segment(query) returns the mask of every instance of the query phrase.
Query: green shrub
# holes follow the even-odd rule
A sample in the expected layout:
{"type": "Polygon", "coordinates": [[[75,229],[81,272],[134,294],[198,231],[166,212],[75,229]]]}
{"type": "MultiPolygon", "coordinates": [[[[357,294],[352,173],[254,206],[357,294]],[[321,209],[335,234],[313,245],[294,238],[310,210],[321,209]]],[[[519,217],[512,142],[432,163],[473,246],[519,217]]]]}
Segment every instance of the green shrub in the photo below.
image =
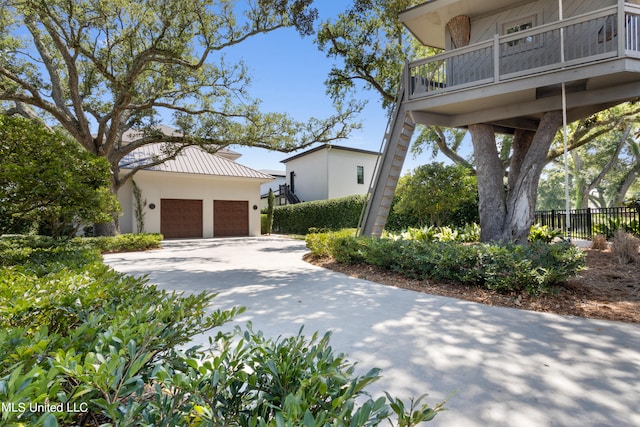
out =
{"type": "Polygon", "coordinates": [[[462,212],[455,218],[454,213],[465,206],[476,203],[477,197],[477,179],[468,168],[457,165],[446,165],[434,162],[417,167],[399,179],[393,202],[392,213],[397,213],[408,219],[412,218],[418,221],[406,226],[429,225],[462,225],[468,222],[463,219],[466,215],[462,212]]]}
{"type": "Polygon", "coordinates": [[[94,249],[82,248],[76,248],[65,246],[52,248],[29,248],[31,247],[17,248],[14,247],[0,250],[0,266],[10,266],[19,265],[28,272],[41,276],[61,270],[68,270],[79,271],[86,267],[87,264],[100,261],[100,252],[94,249]]]}
{"type": "Polygon", "coordinates": [[[85,150],[67,133],[60,129],[50,129],[38,121],[19,117],[0,114],[0,202],[0,234],[7,233],[24,232],[36,224],[39,234],[45,234],[58,238],[67,238],[75,235],[81,224],[111,221],[121,210],[117,197],[110,190],[110,166],[108,161],[85,150]]]}
{"type": "MultiPolygon", "coordinates": [[[[239,343],[233,344],[228,340],[219,341],[216,357],[203,364],[196,360],[188,360],[182,366],[162,373],[162,378],[168,379],[171,386],[172,378],[187,379],[197,379],[197,385],[188,397],[198,409],[198,417],[209,425],[220,426],[224,425],[313,426],[327,425],[346,426],[376,425],[388,418],[394,408],[390,406],[385,398],[373,400],[364,393],[365,387],[379,378],[379,369],[374,369],[361,376],[354,376],[355,365],[348,363],[344,354],[335,354],[329,344],[329,333],[321,337],[316,333],[309,339],[299,334],[288,338],[266,339],[261,332],[256,333],[250,328],[244,331],[237,330],[242,338],[239,343]],[[363,403],[354,405],[357,399],[362,399],[363,403]]],[[[417,411],[420,416],[412,425],[432,419],[443,407],[439,404],[434,408],[424,405],[417,411]]],[[[406,419],[410,416],[399,410],[399,419],[406,419]]]]}
{"type": "Polygon", "coordinates": [[[62,242],[49,236],[27,235],[2,235],[0,238],[0,251],[11,249],[25,249],[46,248],[50,248],[62,245],[62,242]]]}
{"type": "MultiPolygon", "coordinates": [[[[119,274],[102,264],[97,249],[76,249],[67,244],[58,247],[44,248],[23,248],[22,256],[14,266],[6,262],[0,269],[0,376],[0,401],[15,405],[44,404],[47,400],[85,408],[87,413],[67,412],[53,415],[59,424],[76,425],[85,413],[110,419],[120,425],[130,425],[119,407],[128,405],[141,395],[146,385],[151,384],[155,368],[174,353],[177,346],[187,344],[195,334],[205,332],[224,323],[238,313],[239,309],[209,313],[208,307],[212,296],[205,294],[184,297],[166,293],[146,284],[145,279],[137,279],[119,274]]],[[[54,426],[51,416],[27,411],[16,411],[3,413],[3,421],[37,425],[46,421],[54,426]]]]}
{"type": "Polygon", "coordinates": [[[480,237],[480,227],[475,222],[461,227],[453,228],[446,226],[439,227],[435,226],[428,226],[419,228],[409,227],[399,233],[391,232],[385,232],[383,236],[393,239],[399,239],[425,241],[441,241],[474,242],[478,242],[480,237]]]}
{"type": "Polygon", "coordinates": [[[458,237],[457,241],[462,242],[468,243],[479,242],[480,240],[480,227],[478,223],[472,222],[474,223],[469,223],[463,226],[458,228],[458,237]]]}
{"type": "Polygon", "coordinates": [[[401,259],[404,255],[404,245],[402,241],[395,241],[388,239],[371,239],[361,238],[362,242],[367,245],[367,250],[366,263],[387,269],[392,269],[394,266],[394,260],[401,259]]]}
{"type": "Polygon", "coordinates": [[[268,194],[267,200],[266,219],[266,234],[271,234],[273,227],[274,213],[276,198],[275,200],[275,195],[272,189],[270,187],[268,194]]]}
{"type": "Polygon", "coordinates": [[[352,235],[333,239],[330,246],[332,252],[332,256],[340,263],[357,264],[365,261],[368,250],[368,243],[370,239],[362,239],[352,235]]]}
{"type": "Polygon", "coordinates": [[[632,220],[623,225],[623,227],[626,232],[633,234],[639,237],[640,237],[640,221],[636,220],[632,220]]]}
{"type": "Polygon", "coordinates": [[[99,249],[102,253],[115,252],[139,251],[159,248],[163,239],[162,234],[148,233],[138,233],[134,234],[123,234],[115,236],[86,237],[78,238],[74,238],[72,244],[99,249]]]}
{"type": "Polygon", "coordinates": [[[571,277],[584,268],[585,260],[584,252],[564,242],[552,245],[537,241],[527,246],[492,244],[465,244],[449,241],[357,238],[339,233],[326,233],[307,236],[307,244],[313,254],[333,256],[338,262],[349,263],[366,263],[401,273],[408,277],[418,279],[448,280],[468,285],[477,285],[500,292],[525,292],[533,295],[552,291],[552,287],[564,283],[571,277]]]}
{"type": "Polygon", "coordinates": [[[306,235],[305,239],[307,246],[311,251],[313,255],[320,256],[333,256],[335,241],[342,238],[353,237],[356,231],[355,229],[344,229],[336,232],[332,232],[325,230],[320,230],[312,228],[309,234],[306,235]]]}
{"type": "Polygon", "coordinates": [[[636,236],[640,236],[640,223],[636,220],[624,220],[621,218],[607,218],[604,222],[593,224],[593,234],[596,235],[600,234],[605,236],[607,240],[612,240],[618,230],[624,231],[628,233],[635,234],[636,236]]]}
{"type": "MultiPolygon", "coordinates": [[[[400,209],[395,209],[401,197],[399,193],[403,190],[398,188],[389,212],[389,216],[385,225],[385,230],[397,233],[410,228],[422,228],[424,221],[422,221],[414,210],[400,209]]],[[[478,211],[478,201],[476,196],[474,199],[467,199],[462,201],[455,210],[447,210],[443,212],[441,218],[442,224],[453,228],[463,227],[467,224],[471,224],[480,222],[480,217],[478,211]]]]}
{"type": "Polygon", "coordinates": [[[376,426],[395,412],[399,425],[412,426],[431,419],[443,409],[442,404],[405,407],[402,402],[389,396],[374,401],[366,396],[365,387],[380,377],[375,369],[361,376],[354,375],[354,366],[341,354],[334,354],[329,344],[329,335],[297,336],[272,340],[251,329],[214,335],[209,349],[188,346],[195,336],[212,330],[242,312],[242,308],[212,311],[210,305],[214,295],[205,293],[187,296],[168,293],[148,284],[144,278],[135,278],[115,272],[102,263],[94,240],[78,248],[69,242],[61,243],[46,239],[13,237],[0,239],[0,252],[3,262],[0,268],[0,403],[15,410],[2,412],[2,425],[66,426],[133,425],[203,426],[234,425],[257,426],[331,425],[376,426]],[[30,405],[60,405],[77,411],[30,411],[30,405]],[[34,242],[34,247],[22,246],[25,242],[34,242]]]}
{"type": "Polygon", "coordinates": [[[398,233],[384,231],[383,234],[384,236],[395,240],[400,239],[422,241],[434,241],[437,231],[437,227],[433,226],[426,226],[421,228],[409,227],[398,233]]]}
{"type": "Polygon", "coordinates": [[[553,229],[545,225],[535,224],[531,226],[529,235],[528,240],[530,242],[535,242],[540,241],[546,243],[551,243],[554,239],[558,238],[562,238],[564,232],[560,229],[553,229]]]}
{"type": "Polygon", "coordinates": [[[275,207],[274,211],[273,230],[283,233],[300,234],[307,234],[310,228],[322,228],[330,230],[337,230],[345,228],[353,228],[357,227],[364,203],[365,196],[348,196],[348,197],[326,200],[306,202],[302,203],[275,207]]]}
{"type": "MultiPolygon", "coordinates": [[[[32,259],[33,264],[46,263],[49,258],[53,261],[60,261],[65,257],[74,257],[76,253],[90,252],[95,250],[104,253],[113,252],[139,251],[159,248],[164,237],[160,234],[123,234],[118,236],[106,237],[77,237],[67,241],[62,241],[46,236],[24,235],[10,235],[0,236],[0,265],[8,265],[25,263],[32,259]]],[[[77,259],[82,259],[83,254],[77,259]]]]}

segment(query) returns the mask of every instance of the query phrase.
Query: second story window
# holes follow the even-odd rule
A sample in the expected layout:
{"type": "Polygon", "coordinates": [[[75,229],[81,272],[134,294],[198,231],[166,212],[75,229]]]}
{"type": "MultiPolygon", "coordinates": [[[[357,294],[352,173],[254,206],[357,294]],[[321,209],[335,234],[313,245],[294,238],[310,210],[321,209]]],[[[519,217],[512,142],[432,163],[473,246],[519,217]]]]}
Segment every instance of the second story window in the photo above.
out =
{"type": "MultiPolygon", "coordinates": [[[[504,35],[508,35],[523,31],[528,30],[532,28],[536,25],[536,15],[513,21],[503,24],[502,33],[504,35]]],[[[534,36],[529,36],[507,42],[510,47],[517,46],[525,44],[534,44],[534,36]]]]}
{"type": "Polygon", "coordinates": [[[357,183],[360,184],[364,184],[364,167],[362,166],[357,166],[357,183]]]}

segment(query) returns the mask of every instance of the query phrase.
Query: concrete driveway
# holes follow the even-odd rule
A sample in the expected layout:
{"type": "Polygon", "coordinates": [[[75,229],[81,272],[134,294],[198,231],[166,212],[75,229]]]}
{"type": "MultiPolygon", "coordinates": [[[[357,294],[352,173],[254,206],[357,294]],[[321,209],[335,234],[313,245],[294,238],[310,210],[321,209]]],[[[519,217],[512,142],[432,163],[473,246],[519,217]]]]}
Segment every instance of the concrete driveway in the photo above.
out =
{"type": "Polygon", "coordinates": [[[105,255],[105,261],[119,271],[136,275],[147,274],[151,282],[165,289],[189,292],[208,291],[218,293],[213,308],[229,308],[236,305],[246,306],[247,310],[234,324],[253,322],[255,328],[270,336],[295,334],[303,324],[308,335],[315,331],[333,331],[332,345],[335,351],[347,353],[363,372],[375,366],[383,369],[383,378],[369,390],[376,396],[387,390],[392,395],[404,398],[429,393],[427,400],[431,405],[458,391],[447,403],[448,410],[438,415],[430,426],[537,426],[640,426],[640,325],[586,319],[486,306],[475,303],[403,290],[349,277],[308,264],[301,259],[306,250],[304,242],[276,237],[165,241],[162,249],[149,252],[105,255]]]}

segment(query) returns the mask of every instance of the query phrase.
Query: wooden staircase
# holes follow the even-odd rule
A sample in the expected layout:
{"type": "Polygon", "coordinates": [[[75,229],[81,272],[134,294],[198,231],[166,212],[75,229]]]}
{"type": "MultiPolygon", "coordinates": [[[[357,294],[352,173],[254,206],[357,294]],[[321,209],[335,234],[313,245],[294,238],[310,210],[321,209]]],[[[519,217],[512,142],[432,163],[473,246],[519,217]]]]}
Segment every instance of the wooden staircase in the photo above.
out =
{"type": "Polygon", "coordinates": [[[375,176],[370,187],[366,205],[365,205],[358,229],[361,236],[380,237],[384,228],[391,207],[398,181],[401,175],[404,161],[408,152],[412,134],[416,125],[410,113],[405,107],[404,102],[407,96],[406,89],[401,88],[397,97],[396,105],[389,118],[383,142],[384,150],[377,166],[375,176]]]}

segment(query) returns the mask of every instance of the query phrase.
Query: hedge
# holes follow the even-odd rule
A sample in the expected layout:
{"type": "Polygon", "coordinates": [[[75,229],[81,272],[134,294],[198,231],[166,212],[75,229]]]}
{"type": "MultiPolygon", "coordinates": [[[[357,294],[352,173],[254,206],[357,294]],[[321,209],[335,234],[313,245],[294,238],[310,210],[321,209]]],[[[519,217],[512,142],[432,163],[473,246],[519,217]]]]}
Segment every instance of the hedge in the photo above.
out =
{"type": "Polygon", "coordinates": [[[355,195],[342,198],[305,202],[297,204],[276,207],[274,211],[274,217],[273,230],[280,233],[299,234],[307,234],[310,229],[315,229],[338,230],[344,228],[353,228],[357,227],[364,203],[366,197],[362,195],[355,195]]]}
{"type": "Polygon", "coordinates": [[[480,286],[503,293],[518,292],[525,292],[532,295],[551,292],[554,286],[563,284],[585,267],[585,256],[583,251],[565,242],[549,244],[539,241],[526,246],[520,246],[512,244],[466,244],[455,242],[379,239],[356,237],[343,233],[318,233],[308,235],[306,239],[308,247],[314,255],[331,256],[339,262],[352,264],[363,263],[394,271],[414,279],[448,280],[467,285],[480,286]]]}

